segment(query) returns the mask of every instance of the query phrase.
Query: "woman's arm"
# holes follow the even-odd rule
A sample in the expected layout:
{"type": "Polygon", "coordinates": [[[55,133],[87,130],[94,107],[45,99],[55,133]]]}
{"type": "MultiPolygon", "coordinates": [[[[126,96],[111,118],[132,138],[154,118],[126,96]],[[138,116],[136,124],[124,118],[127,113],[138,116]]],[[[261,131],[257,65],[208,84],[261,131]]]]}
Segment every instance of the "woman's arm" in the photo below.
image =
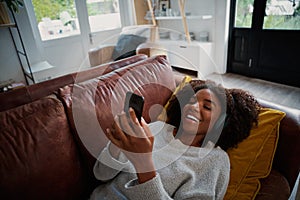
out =
{"type": "Polygon", "coordinates": [[[154,164],[153,165],[152,153],[154,138],[146,122],[142,119],[140,123],[136,117],[134,110],[131,107],[129,110],[129,116],[124,112],[119,115],[115,118],[115,122],[113,126],[113,131],[109,131],[107,136],[111,141],[114,144],[121,149],[121,150],[132,163],[136,171],[139,183],[143,183],[153,178],[156,174],[154,164]]]}
{"type": "Polygon", "coordinates": [[[127,158],[122,154],[121,154],[119,149],[110,142],[108,142],[107,146],[102,150],[94,166],[93,170],[95,177],[99,180],[103,181],[107,181],[115,177],[119,172],[125,168],[129,168],[130,164],[127,158]]]}
{"type": "Polygon", "coordinates": [[[155,170],[152,158],[153,137],[145,121],[143,119],[140,125],[135,116],[134,111],[130,108],[130,114],[132,119],[136,120],[133,124],[129,125],[126,115],[123,113],[115,118],[115,122],[112,129],[107,129],[106,134],[110,141],[100,154],[94,166],[93,171],[95,176],[98,180],[107,181],[113,178],[122,170],[126,167],[128,167],[133,163],[139,182],[139,183],[143,183],[155,177],[155,170]],[[124,133],[120,127],[122,126],[128,133],[124,133]],[[121,153],[120,148],[123,148],[121,153]],[[129,159],[131,163],[127,160],[129,159]]]}

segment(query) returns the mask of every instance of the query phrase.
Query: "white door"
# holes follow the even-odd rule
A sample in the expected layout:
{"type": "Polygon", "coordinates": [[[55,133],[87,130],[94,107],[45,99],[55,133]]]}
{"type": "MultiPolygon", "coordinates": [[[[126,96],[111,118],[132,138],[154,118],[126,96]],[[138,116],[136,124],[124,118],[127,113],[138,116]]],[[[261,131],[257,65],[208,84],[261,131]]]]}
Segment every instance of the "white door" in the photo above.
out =
{"type": "Polygon", "coordinates": [[[89,67],[88,50],[99,45],[110,43],[114,43],[118,37],[122,27],[133,23],[132,1],[128,0],[64,0],[60,1],[40,0],[32,0],[32,4],[29,4],[29,14],[31,9],[35,15],[31,16],[35,18],[33,27],[35,34],[39,36],[35,40],[44,60],[48,61],[54,67],[47,76],[52,78],[72,72],[81,70],[84,68],[89,67]]]}

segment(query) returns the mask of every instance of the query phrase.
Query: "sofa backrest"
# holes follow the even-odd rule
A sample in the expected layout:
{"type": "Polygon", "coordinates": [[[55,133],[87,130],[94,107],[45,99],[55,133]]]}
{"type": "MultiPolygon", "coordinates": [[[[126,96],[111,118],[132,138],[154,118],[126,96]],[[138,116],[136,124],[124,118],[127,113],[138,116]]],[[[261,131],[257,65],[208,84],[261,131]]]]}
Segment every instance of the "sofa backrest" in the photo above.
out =
{"type": "Polygon", "coordinates": [[[0,93],[0,112],[18,106],[34,101],[49,95],[56,91],[61,87],[66,85],[81,82],[93,78],[103,75],[112,71],[119,68],[123,67],[147,58],[147,55],[137,55],[132,57],[123,59],[118,61],[114,62],[107,63],[96,67],[86,69],[86,70],[66,75],[49,80],[14,90],[3,93],[0,93]]]}

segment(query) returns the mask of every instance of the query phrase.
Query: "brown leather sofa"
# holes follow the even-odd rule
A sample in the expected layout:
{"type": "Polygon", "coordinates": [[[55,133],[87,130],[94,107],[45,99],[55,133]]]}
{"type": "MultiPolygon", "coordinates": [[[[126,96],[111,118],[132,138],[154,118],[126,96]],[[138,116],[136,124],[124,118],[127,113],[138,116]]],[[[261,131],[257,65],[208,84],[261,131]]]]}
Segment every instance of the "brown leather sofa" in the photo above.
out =
{"type": "MultiPolygon", "coordinates": [[[[142,54],[133,57],[95,67],[85,71],[71,74],[44,82],[0,94],[0,199],[88,199],[89,195],[99,182],[93,177],[92,168],[96,157],[107,141],[103,133],[106,128],[111,126],[114,114],[121,111],[126,91],[133,90],[145,97],[145,107],[143,115],[147,122],[153,121],[162,109],[160,105],[164,105],[176,87],[176,82],[172,74],[172,70],[164,56],[159,56],[148,58],[142,54]]],[[[256,199],[279,199],[280,194],[284,192],[282,199],[287,198],[299,172],[300,138],[300,110],[285,107],[268,102],[260,101],[265,106],[275,108],[286,112],[286,117],[281,121],[279,141],[271,174],[266,178],[262,180],[262,187],[256,199]]]]}

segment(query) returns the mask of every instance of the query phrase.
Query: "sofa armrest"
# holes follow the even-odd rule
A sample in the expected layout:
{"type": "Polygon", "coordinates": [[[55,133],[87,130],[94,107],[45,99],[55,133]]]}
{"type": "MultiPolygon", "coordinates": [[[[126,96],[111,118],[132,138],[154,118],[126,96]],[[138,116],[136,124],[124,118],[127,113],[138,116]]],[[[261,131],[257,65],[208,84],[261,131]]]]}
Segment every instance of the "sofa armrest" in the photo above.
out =
{"type": "Polygon", "coordinates": [[[112,61],[112,56],[114,49],[115,46],[113,45],[108,45],[104,46],[100,46],[89,50],[88,55],[89,55],[89,59],[91,67],[98,66],[98,65],[112,61]]]}
{"type": "Polygon", "coordinates": [[[286,113],[286,115],[280,123],[279,134],[279,139],[273,163],[273,169],[277,170],[282,174],[283,174],[288,181],[291,189],[293,188],[296,180],[299,173],[300,167],[300,161],[299,157],[300,151],[300,110],[281,105],[266,101],[267,100],[258,99],[261,105],[265,107],[269,107],[275,109],[280,110],[286,113]]]}

